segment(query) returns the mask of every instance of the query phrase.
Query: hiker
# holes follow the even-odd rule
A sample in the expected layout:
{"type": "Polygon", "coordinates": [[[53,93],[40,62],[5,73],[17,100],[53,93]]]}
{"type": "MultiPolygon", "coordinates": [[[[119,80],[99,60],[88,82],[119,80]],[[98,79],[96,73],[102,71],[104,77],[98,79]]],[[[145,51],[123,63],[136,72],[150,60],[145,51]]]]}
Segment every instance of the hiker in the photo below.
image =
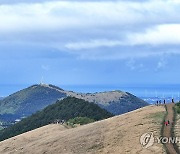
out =
{"type": "Polygon", "coordinates": [[[65,120],[61,120],[61,121],[62,126],[65,122],[65,120]]]}
{"type": "Polygon", "coordinates": [[[167,120],[166,122],[165,120],[165,126],[169,125],[168,124],[167,120]]]}
{"type": "Polygon", "coordinates": [[[166,104],[165,98],[164,100],[164,104],[166,104]]]}
{"type": "Polygon", "coordinates": [[[158,100],[156,103],[158,107],[158,100]]]}
{"type": "Polygon", "coordinates": [[[161,100],[159,100],[159,104],[161,105],[161,100]]]}

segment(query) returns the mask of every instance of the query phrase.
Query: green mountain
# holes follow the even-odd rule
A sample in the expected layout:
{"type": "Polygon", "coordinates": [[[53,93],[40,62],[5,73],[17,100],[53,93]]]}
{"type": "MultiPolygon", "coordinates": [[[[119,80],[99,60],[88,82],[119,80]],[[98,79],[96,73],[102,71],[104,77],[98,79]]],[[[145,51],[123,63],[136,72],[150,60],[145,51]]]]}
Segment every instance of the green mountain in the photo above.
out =
{"type": "Polygon", "coordinates": [[[43,109],[47,106],[54,103],[59,99],[62,98],[67,97],[65,93],[62,92],[62,93],[48,86],[44,85],[34,85],[30,87],[17,92],[7,97],[2,100],[0,100],[0,119],[13,120],[17,118],[22,118],[20,117],[28,116],[35,112],[43,109]]]}
{"type": "Polygon", "coordinates": [[[0,139],[1,141],[8,138],[18,135],[23,133],[43,126],[53,122],[58,119],[59,120],[63,120],[68,121],[70,118],[70,121],[81,121],[79,122],[85,121],[82,123],[88,123],[89,120],[89,122],[96,121],[108,118],[113,116],[114,115],[101,108],[97,105],[93,103],[88,102],[84,100],[72,97],[68,97],[60,101],[58,101],[54,104],[50,105],[41,111],[38,112],[29,117],[24,119],[18,123],[1,131],[0,132],[0,139]],[[85,117],[83,118],[76,118],[78,117],[85,117]]]}
{"type": "Polygon", "coordinates": [[[17,119],[31,115],[37,111],[39,111],[43,109],[49,105],[55,103],[58,99],[62,99],[68,97],[68,96],[75,97],[81,99],[83,99],[87,101],[92,102],[98,105],[102,108],[105,109],[113,114],[117,115],[131,111],[145,106],[149,104],[146,102],[129,93],[120,91],[98,92],[100,93],[78,93],[71,91],[66,91],[58,87],[53,85],[40,84],[38,85],[34,85],[32,86],[17,92],[7,97],[2,100],[0,100],[0,120],[9,121],[13,121],[17,119]]]}

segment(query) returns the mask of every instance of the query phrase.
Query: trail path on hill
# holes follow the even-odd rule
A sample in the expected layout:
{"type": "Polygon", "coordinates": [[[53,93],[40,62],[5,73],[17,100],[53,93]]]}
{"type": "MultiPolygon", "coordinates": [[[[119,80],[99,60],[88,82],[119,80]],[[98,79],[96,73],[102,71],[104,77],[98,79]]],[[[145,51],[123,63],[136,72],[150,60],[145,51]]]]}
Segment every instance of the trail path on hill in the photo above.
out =
{"type": "MultiPolygon", "coordinates": [[[[168,112],[167,116],[165,120],[167,121],[168,119],[170,122],[170,125],[168,126],[164,126],[163,136],[166,137],[170,138],[171,136],[172,138],[171,133],[172,124],[171,123],[175,121],[173,121],[174,116],[174,112],[173,107],[174,107],[174,103],[169,104],[165,105],[167,106],[167,112],[168,112]]],[[[176,149],[175,151],[174,147],[172,143],[168,143],[166,144],[167,150],[170,154],[177,154],[176,149]]]]}

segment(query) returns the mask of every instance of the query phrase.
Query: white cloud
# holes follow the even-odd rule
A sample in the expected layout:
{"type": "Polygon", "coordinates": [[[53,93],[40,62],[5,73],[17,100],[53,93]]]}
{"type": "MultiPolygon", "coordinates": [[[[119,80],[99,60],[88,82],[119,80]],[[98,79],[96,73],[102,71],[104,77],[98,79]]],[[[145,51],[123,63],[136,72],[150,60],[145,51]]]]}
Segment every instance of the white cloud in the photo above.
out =
{"type": "Polygon", "coordinates": [[[85,42],[76,42],[68,43],[64,46],[68,49],[75,50],[88,49],[102,47],[112,47],[116,46],[123,45],[123,42],[122,41],[114,40],[101,39],[97,40],[92,40],[85,42]]]}
{"type": "Polygon", "coordinates": [[[134,1],[98,1],[94,2],[90,1],[89,2],[79,1],[52,1],[40,3],[19,3],[11,5],[0,5],[0,43],[2,40],[6,43],[10,41],[19,42],[33,43],[37,45],[39,44],[60,49],[68,52],[77,54],[79,58],[88,59],[114,59],[137,58],[152,56],[163,55],[164,53],[175,54],[179,54],[179,50],[147,50],[147,48],[137,48],[125,49],[128,47],[148,45],[151,46],[176,45],[180,45],[180,36],[176,35],[180,33],[180,1],[174,0],[153,0],[142,2],[134,1]]]}
{"type": "Polygon", "coordinates": [[[123,40],[112,40],[102,39],[92,40],[81,42],[83,41],[77,42],[71,42],[66,44],[65,47],[72,50],[90,49],[92,48],[105,47],[124,46],[131,45],[129,46],[136,45],[156,45],[154,46],[161,45],[180,45],[180,35],[176,35],[179,34],[180,34],[180,24],[165,24],[163,25],[159,25],[149,28],[143,32],[135,33],[128,33],[126,36],[125,35],[123,40]]]}
{"type": "Polygon", "coordinates": [[[38,30],[49,30],[73,28],[80,28],[85,27],[91,28],[99,26],[99,27],[110,26],[114,25],[115,26],[129,26],[139,24],[153,24],[165,22],[175,22],[180,19],[179,15],[180,11],[179,9],[180,3],[176,1],[153,0],[142,3],[142,2],[113,1],[89,2],[76,1],[78,2],[66,1],[58,1],[39,3],[23,4],[23,3],[11,5],[0,5],[0,32],[10,32],[38,30]]]}
{"type": "Polygon", "coordinates": [[[180,24],[165,24],[163,25],[159,25],[149,29],[148,28],[145,32],[141,33],[129,34],[128,39],[130,44],[135,45],[149,44],[152,45],[161,45],[165,44],[167,45],[172,44],[176,45],[177,43],[179,46],[180,42],[180,35],[177,34],[180,34],[180,24]]]}
{"type": "MultiPolygon", "coordinates": [[[[119,59],[136,58],[140,58],[156,56],[160,56],[176,54],[180,54],[179,45],[180,47],[180,36],[176,34],[180,34],[180,24],[163,24],[165,25],[160,25],[148,28],[148,29],[143,32],[137,33],[129,33],[121,40],[112,40],[102,39],[92,40],[81,42],[71,42],[66,44],[65,47],[71,52],[78,54],[81,58],[94,59],[119,59]],[[105,52],[104,47],[106,47],[107,51],[105,52]],[[127,50],[128,46],[130,49],[127,50]]],[[[161,60],[158,65],[158,69],[162,68],[165,64],[162,60],[161,60]]]]}

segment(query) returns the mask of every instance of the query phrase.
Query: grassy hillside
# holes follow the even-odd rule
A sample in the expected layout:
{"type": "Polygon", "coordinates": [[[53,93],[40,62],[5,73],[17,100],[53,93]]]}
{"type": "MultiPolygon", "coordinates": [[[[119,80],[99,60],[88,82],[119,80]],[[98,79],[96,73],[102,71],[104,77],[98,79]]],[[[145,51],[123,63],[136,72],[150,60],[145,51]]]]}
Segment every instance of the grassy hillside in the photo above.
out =
{"type": "MultiPolygon", "coordinates": [[[[30,115],[35,112],[42,109],[51,104],[57,101],[57,99],[64,97],[66,97],[66,94],[62,93],[61,93],[58,91],[45,86],[39,85],[34,85],[30,87],[22,90],[11,95],[2,100],[0,100],[0,115],[5,115],[4,117],[9,117],[13,118],[13,115],[15,118],[20,117],[30,115]]],[[[3,116],[0,116],[0,119],[3,118],[3,116]]]]}
{"type": "Polygon", "coordinates": [[[67,121],[76,117],[85,117],[90,119],[94,121],[105,119],[110,117],[113,116],[112,114],[103,109],[102,109],[97,105],[93,103],[90,103],[81,99],[79,99],[71,97],[68,97],[60,101],[58,101],[54,104],[50,105],[41,111],[36,113],[29,117],[24,119],[20,122],[6,129],[5,129],[0,132],[0,138],[1,142],[3,140],[17,135],[43,126],[53,122],[58,119],[59,120],[65,120],[67,121]]]}
{"type": "Polygon", "coordinates": [[[149,105],[149,104],[141,99],[140,99],[137,97],[127,92],[126,91],[126,95],[124,95],[118,100],[111,101],[108,105],[101,105],[102,107],[103,108],[112,113],[116,115],[122,114],[128,112],[132,111],[145,106],[149,105]]]}
{"type": "Polygon", "coordinates": [[[151,146],[147,148],[143,148],[139,141],[142,134],[146,133],[151,132],[156,136],[161,136],[161,130],[163,118],[166,112],[164,106],[148,106],[132,112],[127,114],[122,115],[113,117],[106,120],[103,120],[86,125],[78,127],[71,129],[67,129],[61,125],[55,125],[51,124],[23,134],[7,140],[0,143],[0,153],[3,154],[66,154],[165,154],[166,152],[163,148],[163,144],[159,144],[155,143],[151,146]]]}
{"type": "Polygon", "coordinates": [[[97,104],[102,108],[103,108],[112,113],[116,115],[122,114],[139,108],[149,105],[148,103],[137,97],[127,92],[119,91],[121,90],[118,90],[114,91],[103,92],[93,93],[80,93],[68,92],[67,94],[74,97],[86,100],[86,101],[93,102],[96,104],[97,104]]]}

